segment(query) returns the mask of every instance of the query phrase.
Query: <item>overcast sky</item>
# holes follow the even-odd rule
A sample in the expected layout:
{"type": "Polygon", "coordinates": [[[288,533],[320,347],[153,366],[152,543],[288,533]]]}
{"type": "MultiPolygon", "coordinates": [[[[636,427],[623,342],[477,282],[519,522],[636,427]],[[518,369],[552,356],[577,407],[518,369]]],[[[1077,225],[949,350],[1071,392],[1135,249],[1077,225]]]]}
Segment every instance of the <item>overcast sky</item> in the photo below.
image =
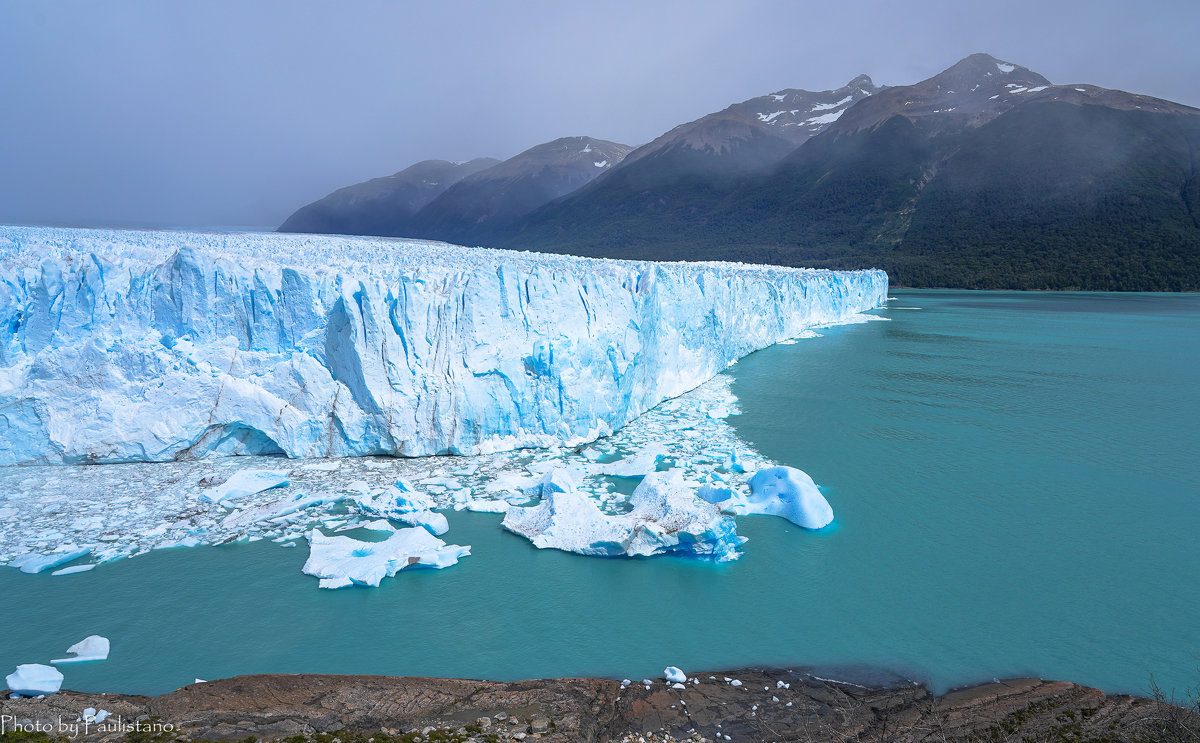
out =
{"type": "Polygon", "coordinates": [[[60,2],[0,0],[0,222],[132,226],[276,226],[296,208],[344,185],[391,173],[423,159],[507,158],[531,146],[562,136],[586,135],[638,145],[677,125],[741,100],[786,88],[826,89],[840,86],[861,72],[888,85],[916,83],[978,50],[1029,67],[1057,83],[1086,82],[1200,105],[1200,0],[884,2],[772,0],[591,2],[547,1],[336,2],[183,0],[176,2],[60,2]]]}

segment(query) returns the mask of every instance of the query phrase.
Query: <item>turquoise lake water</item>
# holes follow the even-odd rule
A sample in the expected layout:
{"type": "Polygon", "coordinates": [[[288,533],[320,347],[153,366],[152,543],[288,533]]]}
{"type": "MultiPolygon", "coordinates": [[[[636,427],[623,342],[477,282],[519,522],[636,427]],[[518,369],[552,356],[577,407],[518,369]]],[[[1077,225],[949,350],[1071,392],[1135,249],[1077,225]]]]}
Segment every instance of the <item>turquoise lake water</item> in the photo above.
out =
{"type": "Polygon", "coordinates": [[[657,677],[667,664],[693,671],[755,665],[885,668],[945,688],[1001,676],[1061,678],[1120,692],[1146,693],[1152,674],[1164,688],[1181,690],[1200,681],[1200,295],[1032,294],[898,291],[882,322],[833,328],[814,338],[757,352],[731,369],[743,413],[730,420],[746,440],[768,457],[807,471],[821,487],[838,517],[831,528],[812,534],[773,517],[740,517],[738,532],[750,538],[739,561],[719,566],[674,558],[607,560],[541,550],[499,528],[500,515],[450,512],[450,542],[472,545],[472,556],[443,571],[405,571],[376,589],[321,591],[300,570],[308,549],[258,543],[157,551],[71,576],[28,575],[0,568],[6,628],[0,634],[0,665],[46,661],[89,633],[112,638],[111,660],[66,668],[66,688],[158,694],[199,679],[258,672],[375,673],[503,679],[573,675],[657,677]]]}

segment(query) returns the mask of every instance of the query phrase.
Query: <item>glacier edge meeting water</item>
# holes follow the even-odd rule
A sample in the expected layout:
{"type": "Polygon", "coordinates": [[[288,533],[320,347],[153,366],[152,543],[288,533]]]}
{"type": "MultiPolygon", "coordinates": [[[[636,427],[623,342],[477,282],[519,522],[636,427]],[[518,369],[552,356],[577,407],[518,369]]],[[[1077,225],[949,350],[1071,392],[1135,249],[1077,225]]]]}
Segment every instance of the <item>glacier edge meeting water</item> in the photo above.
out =
{"type": "Polygon", "coordinates": [[[884,303],[888,278],[880,271],[840,272],[720,263],[678,264],[603,260],[466,248],[437,243],[305,235],[119,231],[0,226],[0,321],[6,329],[0,354],[0,465],[161,461],[212,454],[286,455],[290,457],[474,454],[525,447],[578,444],[611,433],[662,401],[687,392],[750,352],[884,303]]]}

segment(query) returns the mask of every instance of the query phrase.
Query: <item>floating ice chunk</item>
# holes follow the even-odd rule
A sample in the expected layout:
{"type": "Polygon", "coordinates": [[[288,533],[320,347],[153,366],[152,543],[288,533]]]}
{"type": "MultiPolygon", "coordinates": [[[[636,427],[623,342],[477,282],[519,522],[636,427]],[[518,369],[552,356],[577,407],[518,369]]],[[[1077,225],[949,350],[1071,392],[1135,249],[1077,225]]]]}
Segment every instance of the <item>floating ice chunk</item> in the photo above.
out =
{"type": "Polygon", "coordinates": [[[286,495],[278,499],[259,506],[235,511],[224,518],[221,523],[224,527],[236,528],[248,526],[255,523],[277,520],[319,505],[336,502],[344,498],[341,494],[308,495],[300,493],[286,495]]]}
{"type": "Polygon", "coordinates": [[[395,518],[411,526],[418,526],[426,529],[435,536],[439,536],[447,532],[449,527],[447,519],[443,514],[428,510],[397,514],[393,518],[395,518]]]}
{"type": "Polygon", "coordinates": [[[739,515],[750,514],[764,514],[780,516],[804,528],[819,529],[831,523],[834,517],[832,509],[811,478],[801,470],[785,466],[775,466],[758,471],[750,480],[750,494],[736,496],[725,505],[725,510],[739,515]]]}
{"type": "Polygon", "coordinates": [[[733,520],[721,515],[714,505],[697,500],[691,487],[683,481],[679,469],[648,474],[630,497],[631,512],[618,515],[607,515],[601,512],[595,500],[573,490],[549,493],[539,504],[530,507],[509,509],[501,526],[524,537],[540,548],[553,548],[593,556],[648,556],[670,552],[709,557],[719,561],[737,559],[737,547],[746,539],[737,536],[733,520]]]}
{"type": "Polygon", "coordinates": [[[17,666],[16,670],[5,679],[9,691],[17,695],[30,697],[57,693],[60,689],[64,678],[63,674],[51,666],[40,664],[22,664],[17,666]]]}
{"type": "Polygon", "coordinates": [[[306,574],[320,578],[320,588],[338,588],[351,585],[378,586],[382,578],[394,576],[398,571],[411,566],[442,568],[455,564],[460,558],[469,554],[470,546],[448,545],[423,528],[413,527],[398,530],[386,540],[374,543],[360,541],[344,536],[329,537],[315,529],[309,533],[310,555],[302,570],[306,574]]]}
{"type": "Polygon", "coordinates": [[[209,489],[202,492],[200,497],[205,500],[220,503],[225,500],[237,498],[275,488],[287,486],[289,482],[288,473],[272,470],[243,470],[234,474],[222,484],[209,489]]]}
{"type": "Polygon", "coordinates": [[[729,456],[722,465],[725,471],[729,472],[740,473],[746,472],[744,466],[739,456],[738,449],[734,449],[729,452],[729,456]]]}
{"type": "Polygon", "coordinates": [[[33,555],[23,558],[19,558],[11,563],[25,573],[35,574],[82,557],[90,553],[91,549],[87,547],[78,548],[73,545],[69,545],[49,554],[41,555],[33,555]]]}
{"type": "Polygon", "coordinates": [[[405,480],[398,480],[386,492],[374,495],[361,494],[353,497],[360,511],[366,514],[383,518],[399,518],[404,514],[431,510],[437,507],[433,499],[425,493],[416,492],[405,480]]]}
{"type": "Polygon", "coordinates": [[[501,500],[485,500],[478,499],[468,501],[464,504],[464,508],[469,511],[476,512],[481,512],[504,513],[508,511],[511,505],[506,502],[501,500]]]}
{"type": "Polygon", "coordinates": [[[351,526],[351,528],[360,528],[372,531],[395,533],[396,529],[387,519],[379,519],[368,522],[351,526]]]}
{"type": "Polygon", "coordinates": [[[66,652],[74,654],[74,657],[51,660],[52,664],[62,664],[106,660],[110,650],[110,642],[107,638],[97,635],[92,635],[69,647],[66,652]]]}
{"type": "Polygon", "coordinates": [[[88,564],[73,566],[56,570],[51,573],[52,576],[58,576],[79,573],[89,571],[97,566],[94,564],[88,564]]]}
{"type": "Polygon", "coordinates": [[[603,474],[622,477],[641,477],[655,471],[658,462],[669,453],[666,447],[660,442],[652,442],[641,450],[616,462],[599,465],[598,470],[603,474]]]}
{"type": "Polygon", "coordinates": [[[449,490],[457,490],[464,487],[457,479],[446,477],[431,477],[419,481],[424,485],[431,485],[443,487],[449,490]]]}
{"type": "Polygon", "coordinates": [[[671,666],[664,669],[664,679],[669,682],[681,683],[686,680],[686,674],[680,669],[677,667],[671,666]]]}
{"type": "Polygon", "coordinates": [[[546,498],[554,494],[574,491],[574,481],[566,469],[555,468],[543,475],[532,488],[526,490],[527,494],[535,497],[546,498]]]}
{"type": "Polygon", "coordinates": [[[709,503],[716,504],[729,500],[733,495],[733,489],[713,484],[704,484],[697,490],[697,497],[709,503]]]}

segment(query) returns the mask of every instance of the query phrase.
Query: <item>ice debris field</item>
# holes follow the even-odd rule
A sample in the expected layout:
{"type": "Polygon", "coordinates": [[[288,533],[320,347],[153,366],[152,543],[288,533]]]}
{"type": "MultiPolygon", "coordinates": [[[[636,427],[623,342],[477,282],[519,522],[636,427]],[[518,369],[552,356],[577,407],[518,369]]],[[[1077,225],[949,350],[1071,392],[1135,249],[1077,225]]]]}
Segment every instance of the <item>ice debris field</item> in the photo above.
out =
{"type": "Polygon", "coordinates": [[[106,231],[0,227],[0,438],[0,464],[0,483],[0,518],[23,527],[0,532],[0,564],[63,576],[155,549],[269,539],[286,546],[308,545],[304,570],[326,588],[374,584],[405,568],[444,568],[469,554],[469,547],[446,542],[455,509],[503,513],[502,526],[540,546],[599,556],[646,556],[673,553],[723,561],[739,556],[734,515],[771,514],[814,530],[829,524],[834,513],[807,474],[761,460],[724,420],[737,409],[724,369],[751,351],[789,339],[820,337],[813,328],[882,318],[861,314],[886,300],[886,276],[878,271],[836,272],[729,264],[655,264],[469,249],[443,244],[317,236],[106,231]]]}

